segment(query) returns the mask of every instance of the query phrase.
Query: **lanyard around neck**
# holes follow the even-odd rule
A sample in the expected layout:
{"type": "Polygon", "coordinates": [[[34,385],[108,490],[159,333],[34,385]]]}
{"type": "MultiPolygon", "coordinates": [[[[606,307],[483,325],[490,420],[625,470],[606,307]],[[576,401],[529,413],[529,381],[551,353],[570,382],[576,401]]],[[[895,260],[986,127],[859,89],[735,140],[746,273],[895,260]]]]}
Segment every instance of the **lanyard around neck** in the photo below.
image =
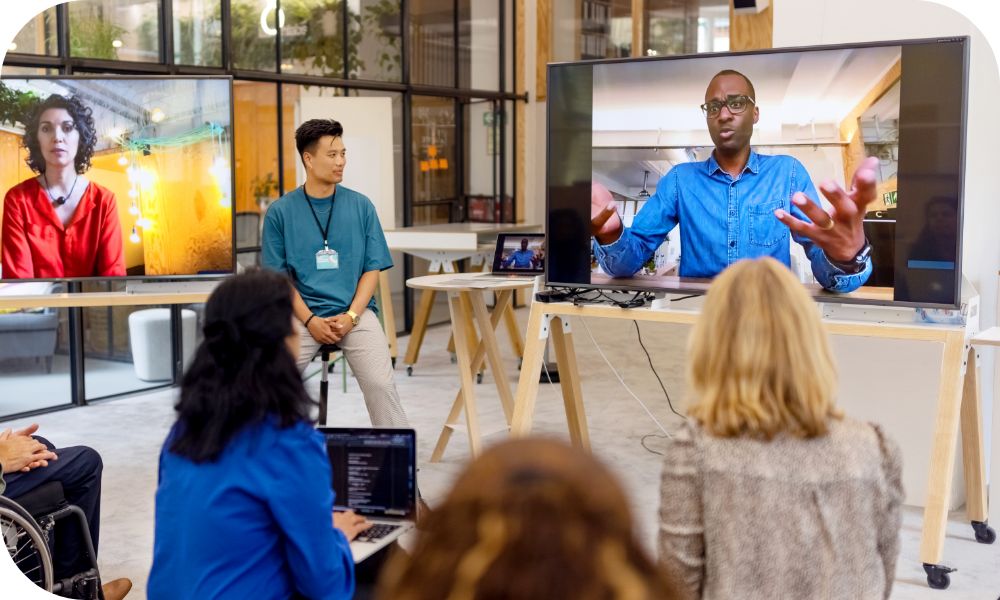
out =
{"type": "Polygon", "coordinates": [[[316,223],[324,239],[324,249],[328,249],[328,234],[332,216],[336,192],[336,187],[331,198],[331,204],[325,227],[321,225],[317,214],[312,204],[312,198],[306,193],[304,185],[302,189],[308,205],[316,223]]]}

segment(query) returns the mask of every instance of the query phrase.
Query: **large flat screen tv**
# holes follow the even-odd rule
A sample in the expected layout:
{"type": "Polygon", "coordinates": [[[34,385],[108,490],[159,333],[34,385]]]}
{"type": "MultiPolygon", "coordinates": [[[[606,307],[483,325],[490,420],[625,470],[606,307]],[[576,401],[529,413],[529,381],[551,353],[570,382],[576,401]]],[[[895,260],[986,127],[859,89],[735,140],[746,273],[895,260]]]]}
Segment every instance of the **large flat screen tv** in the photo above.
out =
{"type": "Polygon", "coordinates": [[[177,279],[218,277],[234,271],[233,210],[232,83],[229,77],[6,77],[0,78],[0,192],[3,196],[0,236],[0,280],[177,279]]]}
{"type": "MultiPolygon", "coordinates": [[[[553,64],[548,66],[546,279],[549,286],[701,293],[715,273],[740,258],[770,255],[784,261],[822,300],[946,308],[960,306],[963,187],[969,39],[960,37],[742,52],[553,64]],[[871,247],[872,270],[864,286],[848,293],[828,292],[817,282],[813,257],[776,218],[775,209],[788,210],[793,192],[833,181],[849,191],[855,169],[867,157],[877,157],[875,199],[864,208],[863,231],[871,247]],[[591,198],[596,189],[607,190],[624,227],[636,226],[637,254],[623,264],[606,234],[600,244],[593,236],[591,198]],[[744,170],[733,177],[715,161],[716,146],[741,131],[723,124],[710,131],[713,115],[702,108],[716,99],[715,116],[723,121],[756,114],[756,124],[746,126],[751,151],[744,170]],[[708,99],[711,83],[724,71],[747,89],[708,99]]],[[[821,194],[815,200],[830,206],[821,194]]]]}

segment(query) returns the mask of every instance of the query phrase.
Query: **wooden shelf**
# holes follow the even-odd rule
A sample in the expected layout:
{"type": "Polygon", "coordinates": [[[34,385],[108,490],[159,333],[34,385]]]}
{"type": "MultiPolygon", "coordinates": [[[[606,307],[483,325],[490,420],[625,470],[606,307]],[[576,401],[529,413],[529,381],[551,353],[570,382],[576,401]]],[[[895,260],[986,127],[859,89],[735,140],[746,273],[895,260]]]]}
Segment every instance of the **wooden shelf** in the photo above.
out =
{"type": "Polygon", "coordinates": [[[77,307],[112,306],[127,306],[204,303],[212,292],[135,293],[117,292],[95,292],[93,293],[68,293],[22,296],[0,296],[0,307],[5,309],[14,308],[77,307]]]}

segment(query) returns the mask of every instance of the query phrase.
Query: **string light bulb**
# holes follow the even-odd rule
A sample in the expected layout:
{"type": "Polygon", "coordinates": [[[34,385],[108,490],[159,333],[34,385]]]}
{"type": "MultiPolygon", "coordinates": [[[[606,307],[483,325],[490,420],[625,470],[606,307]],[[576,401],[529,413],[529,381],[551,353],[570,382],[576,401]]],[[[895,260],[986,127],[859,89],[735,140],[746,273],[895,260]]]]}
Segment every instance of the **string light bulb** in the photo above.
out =
{"type": "Polygon", "coordinates": [[[128,237],[132,243],[139,243],[140,239],[135,226],[133,226],[131,233],[132,234],[128,237]]]}
{"type": "Polygon", "coordinates": [[[124,153],[122,153],[119,158],[117,162],[120,166],[124,166],[122,167],[128,166],[129,162],[124,153]]]}

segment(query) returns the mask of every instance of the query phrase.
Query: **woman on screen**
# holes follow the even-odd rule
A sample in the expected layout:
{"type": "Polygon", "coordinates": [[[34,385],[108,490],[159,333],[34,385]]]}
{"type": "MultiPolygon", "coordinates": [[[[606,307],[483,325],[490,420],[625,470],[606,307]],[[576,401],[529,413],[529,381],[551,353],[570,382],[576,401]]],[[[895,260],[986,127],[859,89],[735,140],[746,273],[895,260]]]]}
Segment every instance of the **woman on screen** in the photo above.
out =
{"type": "Polygon", "coordinates": [[[690,411],[692,418],[668,444],[662,477],[659,540],[660,560],[666,572],[682,581],[689,596],[704,598],[888,598],[895,574],[901,519],[901,460],[898,447],[877,426],[843,417],[834,405],[836,371],[816,304],[789,269],[771,258],[742,261],[722,272],[712,284],[690,340],[689,377],[697,401],[690,411]]]}
{"type": "Polygon", "coordinates": [[[124,246],[116,199],[113,192],[83,177],[90,167],[98,135],[91,110],[77,98],[52,95],[39,103],[25,125],[23,144],[28,151],[27,165],[38,175],[19,183],[5,194],[3,209],[1,258],[3,279],[125,276],[124,246]]]}
{"type": "Polygon", "coordinates": [[[204,339],[182,381],[176,419],[160,453],[158,488],[156,492],[154,554],[147,590],[150,600],[201,599],[238,599],[273,600],[303,597],[315,600],[350,600],[355,589],[354,566],[349,541],[371,524],[351,511],[333,513],[334,495],[331,485],[331,469],[323,436],[316,430],[310,416],[315,404],[306,393],[294,360],[299,351],[299,336],[293,325],[292,288],[285,275],[258,269],[227,279],[213,292],[206,305],[204,339]]]}
{"type": "Polygon", "coordinates": [[[616,477],[589,453],[556,440],[536,438],[504,442],[489,449],[463,471],[442,505],[423,519],[411,554],[397,553],[385,568],[378,594],[379,600],[483,600],[503,598],[523,600],[670,600],[676,597],[668,580],[657,568],[638,540],[630,504],[616,477]]]}

